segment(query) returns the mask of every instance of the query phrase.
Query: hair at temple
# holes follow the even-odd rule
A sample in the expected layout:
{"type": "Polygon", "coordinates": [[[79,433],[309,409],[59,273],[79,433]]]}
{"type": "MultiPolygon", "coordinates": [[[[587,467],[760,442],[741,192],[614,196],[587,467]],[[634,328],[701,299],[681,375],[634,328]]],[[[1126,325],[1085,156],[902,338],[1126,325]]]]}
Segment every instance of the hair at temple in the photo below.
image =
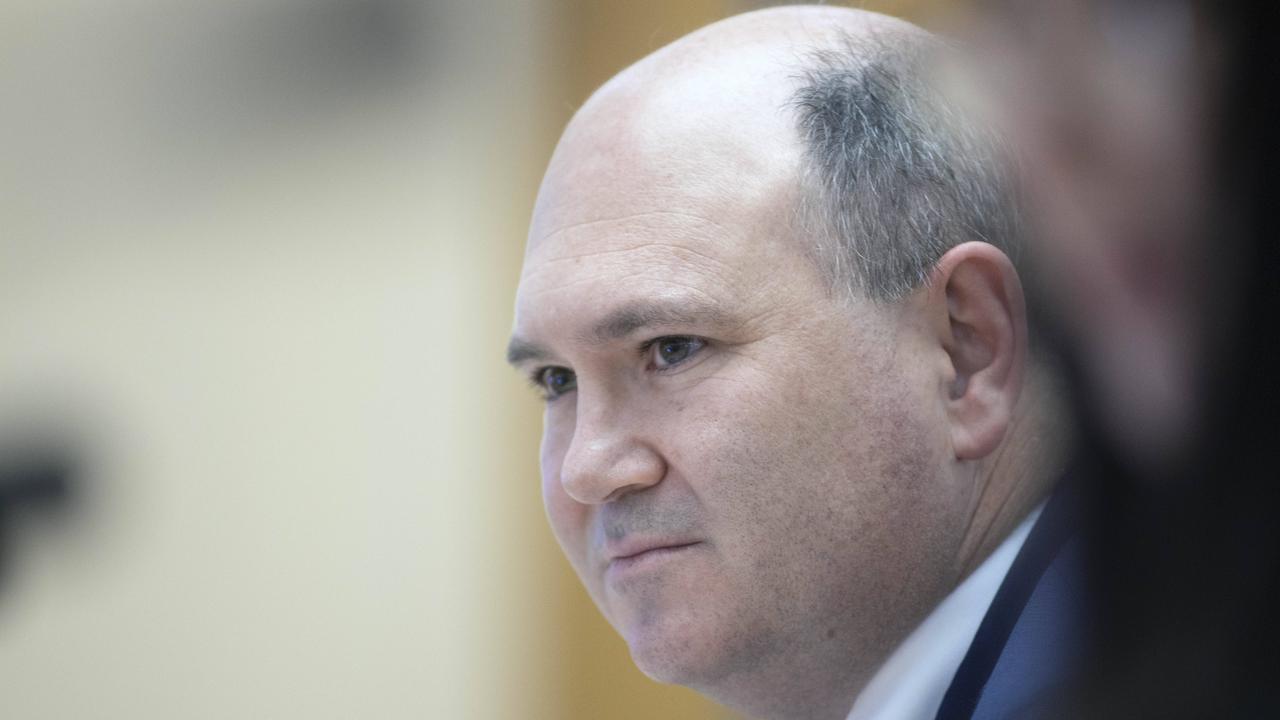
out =
{"type": "Polygon", "coordinates": [[[936,261],[950,248],[969,240],[991,242],[1017,263],[1019,229],[1009,160],[999,143],[956,106],[955,97],[935,85],[932,60],[944,46],[927,36],[896,32],[893,37],[844,37],[840,50],[817,50],[806,55],[792,102],[805,148],[804,190],[796,218],[809,237],[815,238],[814,252],[832,287],[858,296],[887,301],[900,298],[923,284],[936,261]]]}

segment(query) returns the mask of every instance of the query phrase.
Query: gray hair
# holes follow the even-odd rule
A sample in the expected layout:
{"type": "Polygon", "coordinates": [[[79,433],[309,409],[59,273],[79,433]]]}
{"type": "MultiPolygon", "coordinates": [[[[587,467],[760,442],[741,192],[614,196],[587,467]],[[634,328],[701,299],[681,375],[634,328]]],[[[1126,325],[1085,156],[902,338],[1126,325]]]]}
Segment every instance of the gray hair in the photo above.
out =
{"type": "Polygon", "coordinates": [[[804,186],[798,217],[819,263],[834,289],[881,301],[897,300],[924,284],[937,261],[949,248],[974,239],[994,244],[1016,262],[1018,226],[1007,161],[996,142],[931,83],[926,64],[943,46],[929,37],[894,33],[892,37],[844,38],[841,49],[817,51],[808,56],[792,101],[805,151],[804,186]]]}

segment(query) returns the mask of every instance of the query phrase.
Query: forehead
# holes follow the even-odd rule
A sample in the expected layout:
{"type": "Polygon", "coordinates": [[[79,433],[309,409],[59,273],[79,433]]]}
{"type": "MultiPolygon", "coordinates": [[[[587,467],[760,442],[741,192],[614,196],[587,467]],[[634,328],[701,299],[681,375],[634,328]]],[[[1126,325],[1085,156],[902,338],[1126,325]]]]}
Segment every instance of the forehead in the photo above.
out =
{"type": "Polygon", "coordinates": [[[741,303],[777,288],[780,282],[818,282],[792,221],[799,186],[800,148],[783,92],[736,87],[718,66],[654,90],[649,82],[627,82],[607,88],[576,117],[556,150],[537,202],[517,303],[517,328],[543,316],[607,312],[607,306],[638,295],[646,299],[667,296],[709,302],[741,303]]]}
{"type": "MultiPolygon", "coordinates": [[[[805,289],[819,292],[817,273],[807,272],[809,263],[796,251],[789,237],[776,237],[764,227],[744,222],[721,222],[693,213],[670,210],[653,210],[625,214],[568,227],[541,243],[527,258],[517,297],[516,335],[547,343],[591,337],[591,329],[633,307],[665,307],[676,311],[671,317],[741,324],[764,313],[805,289]]],[[[649,312],[644,319],[663,320],[664,314],[649,312]]]]}
{"type": "Polygon", "coordinates": [[[546,234],[530,244],[517,296],[517,333],[536,334],[548,322],[565,331],[577,321],[587,322],[638,301],[668,301],[672,305],[696,306],[722,317],[735,312],[754,312],[759,305],[778,302],[801,289],[818,291],[821,280],[794,234],[789,212],[792,196],[711,191],[695,182],[683,190],[672,184],[644,186],[633,177],[610,184],[584,184],[584,191],[555,216],[534,226],[546,234]]]}

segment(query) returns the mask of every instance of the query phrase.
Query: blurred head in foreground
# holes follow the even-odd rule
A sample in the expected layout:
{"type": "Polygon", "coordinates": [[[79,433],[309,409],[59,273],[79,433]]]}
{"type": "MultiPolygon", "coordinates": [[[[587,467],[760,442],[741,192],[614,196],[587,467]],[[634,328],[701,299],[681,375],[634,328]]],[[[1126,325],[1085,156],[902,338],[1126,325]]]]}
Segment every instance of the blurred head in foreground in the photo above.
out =
{"type": "Polygon", "coordinates": [[[987,59],[985,85],[996,90],[1007,135],[1023,157],[1037,260],[1045,269],[1041,281],[1066,332],[1074,339],[1105,432],[1126,448],[1126,455],[1143,471],[1164,472],[1186,459],[1201,395],[1195,387],[1198,345],[1211,308],[1203,303],[1217,260],[1201,246],[1212,201],[1207,136],[1217,83],[1212,81],[1216,39],[1198,26],[1191,2],[1104,1],[995,3],[981,43],[987,59]]]}
{"type": "Polygon", "coordinates": [[[546,400],[542,463],[544,504],[557,538],[597,605],[628,643],[638,667],[657,680],[687,685],[739,710],[766,717],[843,717],[887,655],[1041,502],[1058,473],[1050,395],[1030,354],[1022,288],[1013,263],[1014,223],[1000,171],[984,138],[937,101],[924,74],[935,41],[914,26],[871,13],[823,8],[787,8],[750,13],[705,28],[649,56],[602,87],[575,116],[558,145],[538,196],[518,296],[509,360],[528,374],[546,400]]]}
{"type": "Polygon", "coordinates": [[[1276,71],[1274,8],[1264,4],[1120,0],[989,2],[980,45],[988,52],[984,82],[995,92],[1009,139],[1024,154],[1034,253],[1075,381],[1072,398],[1080,405],[1086,462],[1092,466],[1090,512],[1097,536],[1090,566],[1098,652],[1082,706],[1065,711],[1067,717],[1272,717],[1280,713],[1275,667],[1280,667],[1280,639],[1272,616],[1280,595],[1280,526],[1276,522],[1275,448],[1280,439],[1280,384],[1276,380],[1279,247],[1273,193],[1276,71]]]}

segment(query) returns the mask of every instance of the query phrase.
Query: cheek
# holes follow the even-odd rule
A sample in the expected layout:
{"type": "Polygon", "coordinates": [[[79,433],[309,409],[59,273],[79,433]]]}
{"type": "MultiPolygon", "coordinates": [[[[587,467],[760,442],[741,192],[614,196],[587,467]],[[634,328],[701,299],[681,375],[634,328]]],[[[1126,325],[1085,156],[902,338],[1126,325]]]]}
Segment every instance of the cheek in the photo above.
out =
{"type": "Polygon", "coordinates": [[[887,508],[891,495],[921,481],[929,445],[913,432],[920,420],[907,412],[917,398],[908,398],[885,353],[867,358],[836,347],[817,355],[776,353],[781,361],[766,367],[751,367],[737,376],[732,386],[726,385],[690,404],[698,416],[687,423],[677,451],[680,465],[697,480],[697,490],[737,539],[764,548],[761,538],[791,537],[798,545],[829,532],[842,537],[855,532],[887,508]],[[856,377],[876,376],[877,383],[857,382],[856,377]]]}
{"type": "Polygon", "coordinates": [[[760,536],[778,532],[778,523],[789,515],[788,508],[796,499],[788,496],[811,481],[828,464],[817,453],[818,440],[808,427],[815,406],[789,400],[791,393],[780,390],[790,379],[752,368],[736,376],[733,383],[724,383],[690,398],[664,448],[707,512],[709,522],[714,523],[724,542],[757,546],[760,536]]]}

